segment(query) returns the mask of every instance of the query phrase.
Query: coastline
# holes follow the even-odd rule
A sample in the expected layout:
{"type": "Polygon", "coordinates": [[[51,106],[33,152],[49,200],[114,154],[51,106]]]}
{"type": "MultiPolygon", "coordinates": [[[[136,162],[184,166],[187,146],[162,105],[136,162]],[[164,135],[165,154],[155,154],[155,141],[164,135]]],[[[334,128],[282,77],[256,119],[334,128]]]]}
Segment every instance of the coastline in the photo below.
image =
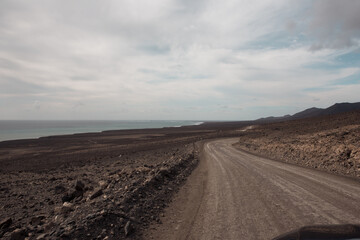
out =
{"type": "Polygon", "coordinates": [[[238,136],[240,133],[233,129],[241,128],[247,124],[243,122],[229,124],[217,122],[206,122],[201,124],[189,126],[139,129],[110,130],[99,132],[92,132],[62,135],[47,136],[34,139],[21,139],[5,141],[0,141],[0,171],[16,170],[47,169],[65,164],[76,165],[85,161],[88,162],[96,161],[105,157],[110,158],[118,155],[122,152],[133,147],[151,146],[170,145],[175,142],[191,143],[197,140],[227,136],[238,136]]]}
{"type": "Polygon", "coordinates": [[[203,124],[203,121],[189,120],[136,120],[132,121],[100,120],[55,120],[31,120],[27,121],[13,120],[0,120],[0,142],[18,140],[33,139],[37,139],[45,137],[49,137],[69,135],[93,133],[98,133],[110,131],[145,129],[156,129],[174,127],[195,126],[203,124]],[[181,123],[181,126],[176,124],[181,123]],[[5,129],[7,127],[10,129],[5,129]]]}

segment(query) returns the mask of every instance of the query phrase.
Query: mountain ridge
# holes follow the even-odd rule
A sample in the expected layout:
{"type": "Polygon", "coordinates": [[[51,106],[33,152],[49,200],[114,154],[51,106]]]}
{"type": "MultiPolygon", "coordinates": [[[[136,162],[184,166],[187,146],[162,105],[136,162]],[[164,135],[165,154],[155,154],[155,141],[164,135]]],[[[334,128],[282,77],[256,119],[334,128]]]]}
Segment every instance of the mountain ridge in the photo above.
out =
{"type": "Polygon", "coordinates": [[[360,110],[360,102],[351,103],[347,102],[343,102],[341,103],[336,103],[333,105],[327,108],[322,108],[312,107],[299,112],[292,115],[286,115],[278,117],[270,116],[272,117],[261,118],[254,121],[258,122],[276,122],[290,120],[294,120],[307,118],[323,116],[330,115],[338,114],[346,112],[360,110]]]}

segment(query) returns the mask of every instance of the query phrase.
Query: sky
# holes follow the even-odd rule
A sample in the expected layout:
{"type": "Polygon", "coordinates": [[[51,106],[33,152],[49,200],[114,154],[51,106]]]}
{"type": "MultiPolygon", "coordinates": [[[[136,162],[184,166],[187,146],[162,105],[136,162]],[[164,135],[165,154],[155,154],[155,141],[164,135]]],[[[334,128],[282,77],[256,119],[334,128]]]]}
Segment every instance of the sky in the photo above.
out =
{"type": "Polygon", "coordinates": [[[359,102],[360,96],[360,1],[354,0],[341,1],[335,0],[261,0],[255,1],[229,0],[124,0],[104,1],[82,0],[74,1],[32,0],[0,0],[0,119],[83,120],[248,120],[262,117],[292,114],[310,107],[326,107],[339,102],[359,102]]]}

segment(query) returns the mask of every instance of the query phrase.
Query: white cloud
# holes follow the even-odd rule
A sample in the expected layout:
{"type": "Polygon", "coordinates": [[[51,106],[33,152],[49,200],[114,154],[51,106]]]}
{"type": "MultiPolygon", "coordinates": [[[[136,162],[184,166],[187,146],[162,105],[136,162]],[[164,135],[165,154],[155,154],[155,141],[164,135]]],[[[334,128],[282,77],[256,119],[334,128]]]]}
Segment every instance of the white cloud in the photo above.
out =
{"type": "MultiPolygon", "coordinates": [[[[301,14],[309,7],[308,2],[300,3],[296,1],[182,1],[178,0],[140,1],[78,1],[70,4],[59,1],[1,1],[0,7],[0,85],[5,91],[0,91],[0,118],[18,118],[22,119],[41,118],[144,119],[148,118],[159,119],[248,119],[262,116],[262,112],[255,113],[246,109],[258,106],[282,106],[298,108],[312,106],[312,94],[301,92],[305,88],[320,87],[334,80],[351,74],[358,69],[349,67],[316,69],[308,66],[315,64],[334,64],[335,57],[349,51],[323,47],[314,53],[307,50],[313,43],[301,39],[303,26],[306,22],[301,14]],[[255,48],[253,42],[263,39],[262,47],[255,48]],[[284,41],[275,48],[273,41],[284,41]],[[275,39],[268,37],[275,35],[275,39]]],[[[337,93],[333,98],[322,95],[317,98],[329,103],[355,98],[342,98],[337,93]]],[[[274,115],[284,113],[278,110],[274,115]]]]}

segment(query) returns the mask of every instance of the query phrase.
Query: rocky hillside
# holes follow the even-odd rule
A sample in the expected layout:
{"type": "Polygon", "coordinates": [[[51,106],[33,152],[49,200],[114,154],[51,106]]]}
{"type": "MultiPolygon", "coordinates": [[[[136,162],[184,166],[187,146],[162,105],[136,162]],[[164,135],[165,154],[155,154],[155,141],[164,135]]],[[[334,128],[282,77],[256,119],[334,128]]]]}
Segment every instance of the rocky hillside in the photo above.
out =
{"type": "Polygon", "coordinates": [[[337,103],[327,108],[320,108],[312,107],[292,115],[287,115],[279,117],[273,117],[261,118],[257,120],[256,121],[256,122],[261,123],[267,123],[285,121],[300,119],[311,118],[323,116],[333,115],[354,111],[359,111],[360,109],[360,102],[354,103],[350,103],[344,102],[346,103],[337,103]]]}
{"type": "Polygon", "coordinates": [[[236,146],[242,149],[275,159],[308,167],[316,168],[326,171],[348,176],[360,177],[360,111],[348,113],[300,120],[296,120],[270,124],[259,125],[245,132],[236,146]]]}

